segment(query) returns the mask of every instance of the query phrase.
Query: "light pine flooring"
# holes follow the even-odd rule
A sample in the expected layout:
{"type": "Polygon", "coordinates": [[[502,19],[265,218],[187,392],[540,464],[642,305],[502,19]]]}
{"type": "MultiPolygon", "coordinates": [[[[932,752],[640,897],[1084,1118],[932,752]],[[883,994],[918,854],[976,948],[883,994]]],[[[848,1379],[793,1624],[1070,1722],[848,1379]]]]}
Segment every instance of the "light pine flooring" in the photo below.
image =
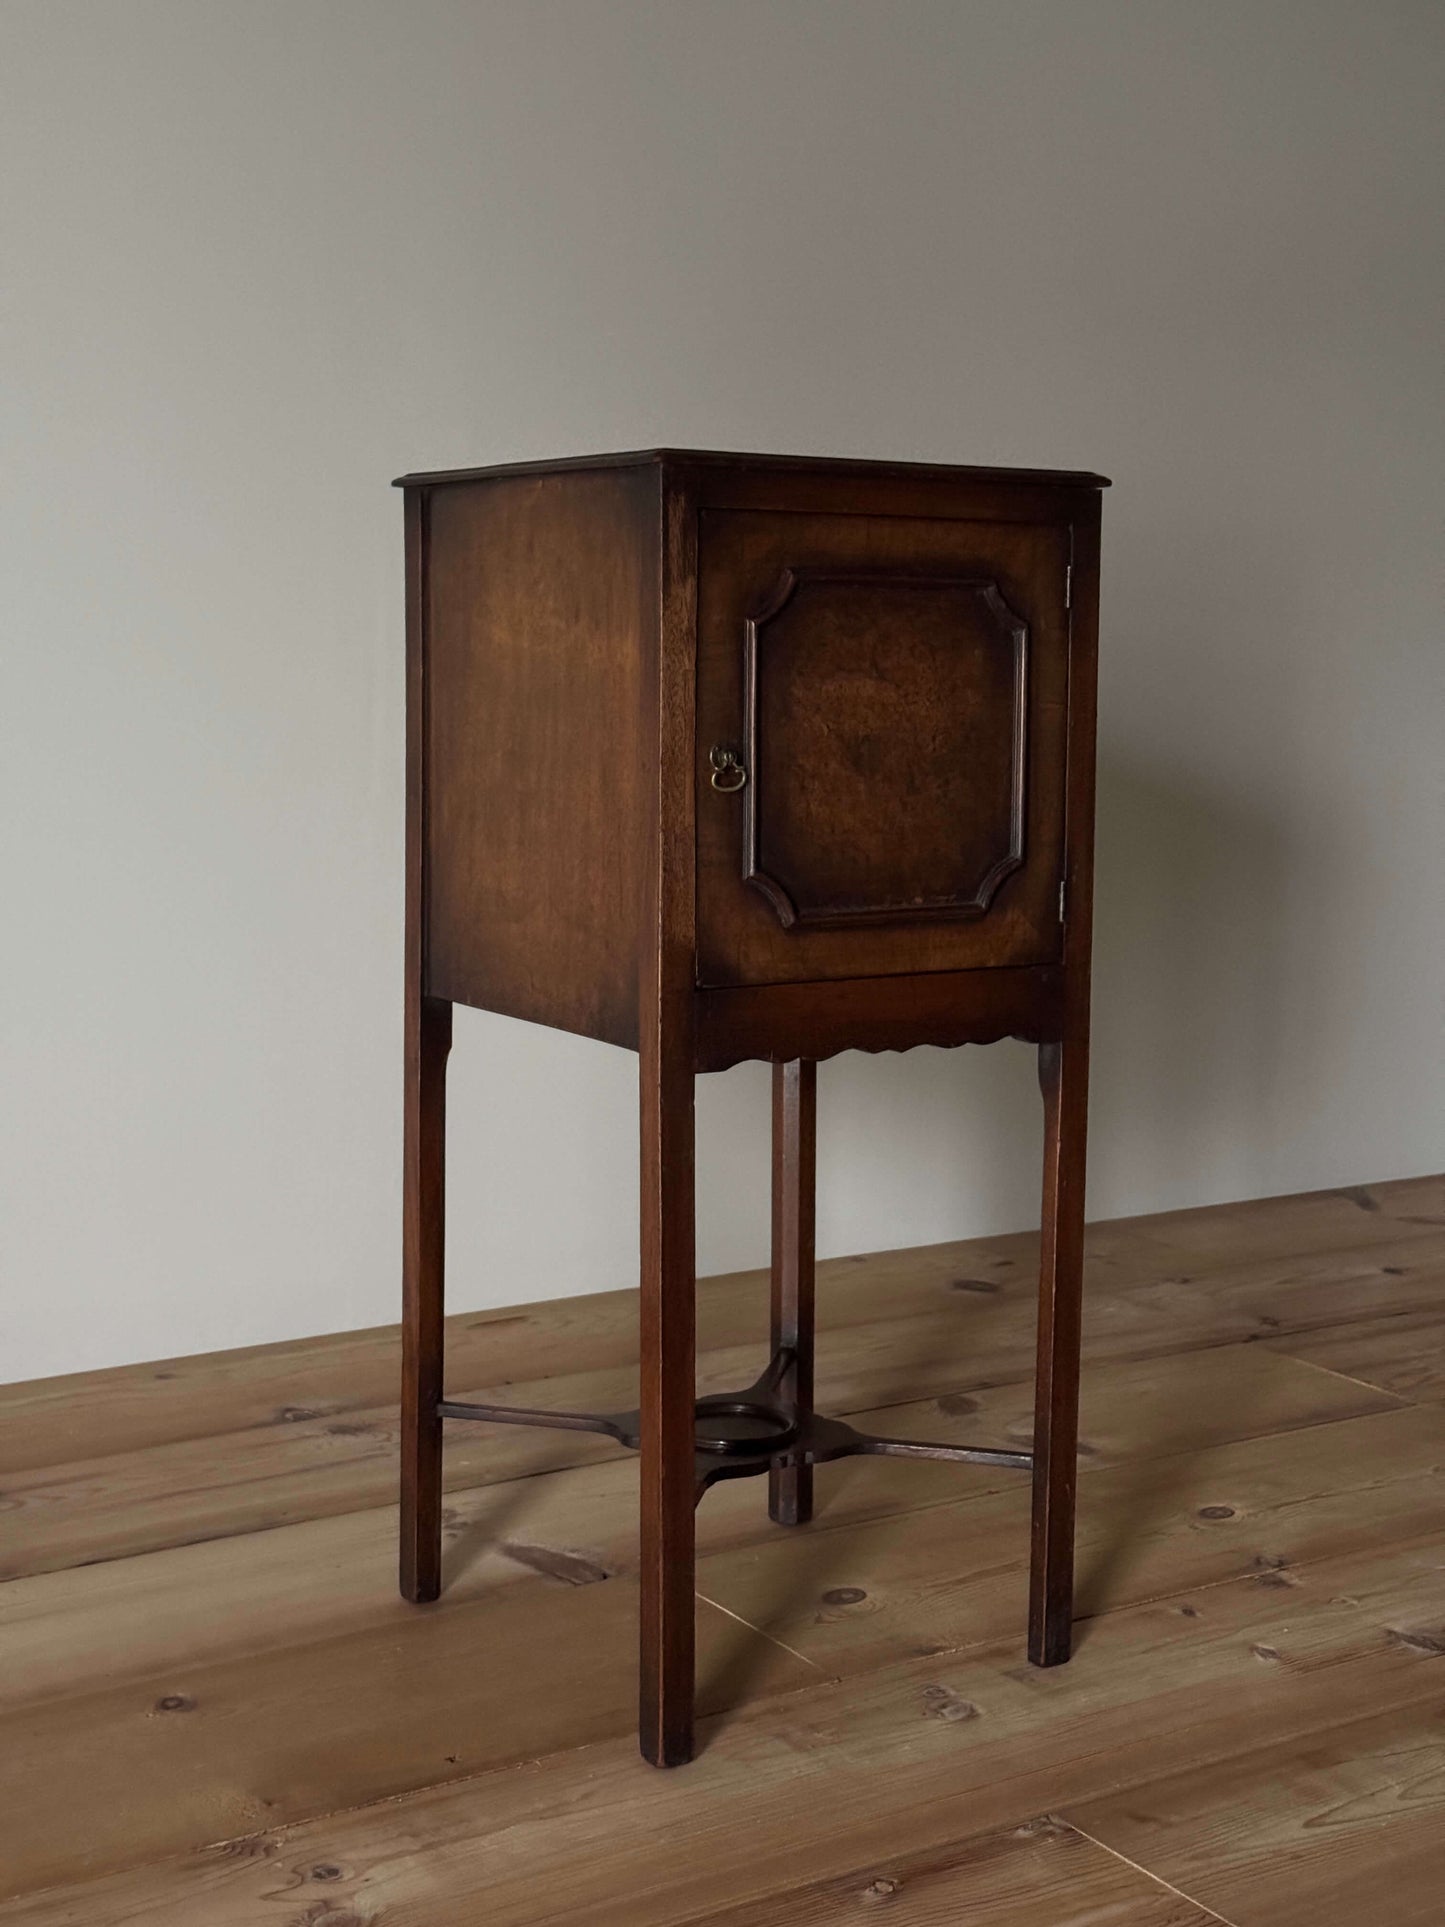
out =
{"type": "MultiPolygon", "coordinates": [[[[397,1340],[388,1329],[0,1388],[0,1927],[612,1927],[797,1927],[875,1919],[895,1927],[1442,1927],[1445,1899],[1445,1179],[1416,1179],[1094,1226],[1089,1233],[1076,1658],[1046,1674],[1023,1661],[1029,1500],[1023,1474],[972,1467],[857,1460],[819,1471],[819,1517],[802,1531],[771,1527],[759,1479],[717,1487],[699,1510],[700,1758],[666,1775],[635,1754],[635,1461],[596,1437],[448,1427],[448,1589],[437,1607],[407,1608],[394,1588],[397,1340]]],[[[1027,1441],[1036,1238],[1015,1236],[830,1262],[820,1268],[819,1406],[958,1441],[1027,1441]]],[[[624,1292],[453,1319],[448,1389],[455,1395],[614,1408],[633,1402],[636,1300],[624,1292]]],[[[700,1286],[700,1381],[707,1391],[749,1381],[766,1350],[766,1281],[747,1273],[700,1286]]]]}

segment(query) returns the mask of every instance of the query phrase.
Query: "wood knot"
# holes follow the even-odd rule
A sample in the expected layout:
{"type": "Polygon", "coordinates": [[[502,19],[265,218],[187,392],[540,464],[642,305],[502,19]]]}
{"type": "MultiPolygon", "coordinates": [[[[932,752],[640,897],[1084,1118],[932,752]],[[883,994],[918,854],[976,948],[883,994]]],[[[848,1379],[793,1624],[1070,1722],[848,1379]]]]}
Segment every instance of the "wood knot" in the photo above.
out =
{"type": "Polygon", "coordinates": [[[278,1842],[273,1838],[264,1834],[255,1834],[219,1843],[214,1850],[218,1857],[239,1860],[254,1860],[271,1858],[277,1850],[278,1842]]]}
{"type": "Polygon", "coordinates": [[[1263,1661],[1270,1662],[1277,1662],[1282,1658],[1277,1648],[1266,1644],[1258,1643],[1251,1645],[1253,1655],[1263,1661]]]}
{"type": "Polygon", "coordinates": [[[1197,1516],[1201,1519],[1214,1521],[1230,1519],[1236,1516],[1236,1512],[1233,1507],[1221,1504],[1211,1504],[1199,1508],[1197,1516]]]}
{"type": "Polygon", "coordinates": [[[1433,1656],[1445,1656],[1445,1630],[1408,1630],[1388,1628],[1387,1635],[1391,1644],[1407,1651],[1433,1656]]]}
{"type": "Polygon", "coordinates": [[[195,1709],[196,1703],[194,1699],[182,1694],[167,1694],[155,1702],[154,1710],[159,1713],[188,1712],[195,1709]]]}
{"type": "Polygon", "coordinates": [[[1255,1583],[1272,1588],[1293,1588],[1300,1582],[1289,1569],[1290,1563],[1286,1556],[1261,1553],[1256,1555],[1252,1563],[1255,1583]]]}
{"type": "Polygon", "coordinates": [[[980,1717],[980,1710],[975,1703],[963,1698],[945,1685],[935,1684],[923,1687],[922,1697],[925,1716],[951,1723],[969,1721],[980,1717]]]}
{"type": "Polygon", "coordinates": [[[342,1878],[342,1869],[333,1863],[320,1863],[310,1868],[310,1878],[317,1881],[328,1882],[342,1878]]]}
{"type": "Polygon", "coordinates": [[[852,1606],[860,1603],[868,1597],[864,1589],[854,1586],[844,1586],[828,1589],[821,1595],[822,1603],[829,1606],[852,1606]]]}
{"type": "Polygon", "coordinates": [[[900,1880],[889,1876],[880,1876],[872,1881],[863,1891],[863,1899],[871,1901],[891,1898],[899,1892],[902,1884],[900,1880]]]}
{"type": "Polygon", "coordinates": [[[1030,1819],[1015,1830],[1015,1838],[1044,1839],[1065,1835],[1071,1831],[1067,1824],[1054,1814],[1045,1814],[1030,1819]]]}
{"type": "Polygon", "coordinates": [[[502,1542],[497,1549],[505,1556],[539,1574],[572,1586],[581,1586],[603,1582],[611,1576],[607,1568],[599,1563],[573,1551],[518,1542],[502,1542]]]}
{"type": "Polygon", "coordinates": [[[936,1407],[940,1413],[952,1416],[967,1416],[976,1413],[979,1408],[978,1399],[962,1393],[951,1393],[939,1397],[936,1401],[936,1407]]]}
{"type": "Polygon", "coordinates": [[[999,1282],[972,1277],[963,1277],[950,1280],[948,1289],[982,1295],[995,1295],[1001,1290],[999,1282]]]}

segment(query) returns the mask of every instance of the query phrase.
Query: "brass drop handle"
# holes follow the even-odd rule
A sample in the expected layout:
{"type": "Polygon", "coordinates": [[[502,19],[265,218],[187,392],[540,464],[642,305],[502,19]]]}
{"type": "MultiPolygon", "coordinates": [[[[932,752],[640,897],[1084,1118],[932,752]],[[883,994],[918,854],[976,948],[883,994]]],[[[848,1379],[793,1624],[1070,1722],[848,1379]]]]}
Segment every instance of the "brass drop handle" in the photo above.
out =
{"type": "Polygon", "coordinates": [[[720,793],[729,794],[742,790],[748,780],[746,769],[731,749],[717,744],[710,750],[709,757],[712,773],[710,781],[713,788],[720,793]]]}

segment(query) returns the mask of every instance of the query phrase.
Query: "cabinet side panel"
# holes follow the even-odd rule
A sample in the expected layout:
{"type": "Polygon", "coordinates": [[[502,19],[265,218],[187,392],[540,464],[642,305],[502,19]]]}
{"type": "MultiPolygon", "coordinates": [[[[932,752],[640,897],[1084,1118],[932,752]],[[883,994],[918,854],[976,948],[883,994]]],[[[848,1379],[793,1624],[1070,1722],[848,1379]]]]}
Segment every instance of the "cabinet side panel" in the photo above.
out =
{"type": "Polygon", "coordinates": [[[645,636],[658,621],[659,545],[656,475],[646,470],[525,476],[436,489],[428,502],[426,605],[426,986],[432,995],[636,1047],[639,922],[643,903],[645,800],[638,743],[645,636]]]}

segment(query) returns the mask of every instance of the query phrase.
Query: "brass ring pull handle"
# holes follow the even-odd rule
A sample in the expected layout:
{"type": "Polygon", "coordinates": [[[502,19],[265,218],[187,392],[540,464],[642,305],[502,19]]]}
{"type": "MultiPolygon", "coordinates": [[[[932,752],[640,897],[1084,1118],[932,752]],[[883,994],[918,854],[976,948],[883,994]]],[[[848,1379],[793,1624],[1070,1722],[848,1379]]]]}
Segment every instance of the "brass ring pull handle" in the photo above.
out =
{"type": "Polygon", "coordinates": [[[711,749],[709,757],[712,773],[710,781],[714,790],[724,794],[735,793],[743,788],[747,781],[747,771],[731,749],[718,745],[711,749]]]}

